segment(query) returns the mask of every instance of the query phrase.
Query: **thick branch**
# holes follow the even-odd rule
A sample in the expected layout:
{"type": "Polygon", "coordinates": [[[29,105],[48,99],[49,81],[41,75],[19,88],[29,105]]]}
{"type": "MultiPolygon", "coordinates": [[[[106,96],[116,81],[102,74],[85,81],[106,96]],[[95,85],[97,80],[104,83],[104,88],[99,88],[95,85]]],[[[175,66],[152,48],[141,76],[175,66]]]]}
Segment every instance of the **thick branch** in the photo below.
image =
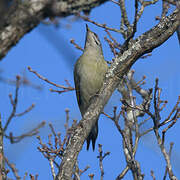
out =
{"type": "Polygon", "coordinates": [[[73,168],[77,158],[78,154],[80,151],[84,142],[92,127],[99,115],[103,110],[103,108],[116,88],[124,74],[128,72],[131,67],[137,60],[140,57],[146,53],[151,51],[158,46],[159,46],[169,38],[176,30],[179,24],[180,24],[178,11],[176,9],[172,14],[162,20],[160,23],[150,30],[142,35],[129,45],[129,47],[120,57],[116,58],[114,62],[109,69],[106,75],[106,78],[103,86],[97,96],[92,99],[89,107],[82,120],[80,121],[75,130],[71,135],[70,139],[65,151],[56,180],[67,180],[71,179],[73,168]]]}
{"type": "Polygon", "coordinates": [[[5,180],[7,178],[6,175],[5,164],[4,155],[4,151],[3,136],[4,134],[2,126],[1,117],[1,113],[0,116],[0,179],[5,180]]]}
{"type": "Polygon", "coordinates": [[[23,36],[34,28],[44,19],[48,17],[53,17],[57,16],[62,17],[68,16],[83,11],[89,11],[93,8],[103,3],[108,0],[78,0],[74,1],[70,0],[65,1],[63,0],[31,0],[27,1],[19,1],[19,3],[11,6],[8,13],[4,15],[4,22],[2,26],[1,24],[0,31],[0,59],[2,59],[13,46],[16,45],[23,36]]]}

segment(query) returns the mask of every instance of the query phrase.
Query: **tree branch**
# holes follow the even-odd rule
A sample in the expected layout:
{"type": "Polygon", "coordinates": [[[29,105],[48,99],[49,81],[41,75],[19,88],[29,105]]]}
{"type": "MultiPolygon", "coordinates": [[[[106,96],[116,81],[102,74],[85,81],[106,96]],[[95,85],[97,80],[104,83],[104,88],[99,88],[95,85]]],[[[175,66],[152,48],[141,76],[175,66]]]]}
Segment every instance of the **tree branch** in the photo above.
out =
{"type": "Polygon", "coordinates": [[[65,1],[63,0],[31,0],[27,1],[16,1],[19,3],[13,4],[11,6],[8,12],[3,16],[5,16],[2,24],[0,28],[0,59],[2,59],[14,45],[16,45],[22,37],[33,29],[43,20],[48,17],[57,17],[55,16],[63,17],[78,13],[82,11],[90,12],[91,9],[103,3],[108,0],[78,0],[74,1],[70,0],[65,1]]]}
{"type": "Polygon", "coordinates": [[[85,114],[83,118],[79,123],[74,131],[71,135],[62,160],[56,180],[67,180],[71,179],[72,174],[74,165],[76,161],[78,154],[82,148],[84,142],[97,118],[98,118],[100,114],[103,110],[103,108],[108,101],[114,91],[118,85],[124,74],[128,72],[131,67],[138,59],[140,57],[146,53],[151,52],[155,48],[159,46],[169,38],[176,30],[179,24],[180,24],[179,17],[180,16],[177,8],[173,13],[165,18],[157,25],[153,28],[136,39],[130,44],[128,49],[119,57],[115,59],[113,63],[107,72],[105,81],[98,95],[91,100],[90,105],[85,114]]]}

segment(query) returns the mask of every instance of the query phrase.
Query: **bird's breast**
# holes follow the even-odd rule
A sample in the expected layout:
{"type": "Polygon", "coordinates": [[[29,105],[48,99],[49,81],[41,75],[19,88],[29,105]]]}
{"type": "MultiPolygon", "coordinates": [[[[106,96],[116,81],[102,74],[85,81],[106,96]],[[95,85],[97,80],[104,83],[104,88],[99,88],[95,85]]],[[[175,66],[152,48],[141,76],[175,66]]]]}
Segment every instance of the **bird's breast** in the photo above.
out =
{"type": "Polygon", "coordinates": [[[107,69],[107,65],[104,60],[98,60],[89,59],[89,60],[83,63],[82,62],[81,72],[82,74],[80,75],[81,77],[80,87],[82,87],[81,92],[82,94],[83,92],[83,97],[84,97],[86,102],[89,103],[90,98],[95,95],[97,94],[97,93],[100,89],[103,83],[105,72],[106,74],[107,69]],[[84,87],[86,88],[83,88],[84,87]]]}

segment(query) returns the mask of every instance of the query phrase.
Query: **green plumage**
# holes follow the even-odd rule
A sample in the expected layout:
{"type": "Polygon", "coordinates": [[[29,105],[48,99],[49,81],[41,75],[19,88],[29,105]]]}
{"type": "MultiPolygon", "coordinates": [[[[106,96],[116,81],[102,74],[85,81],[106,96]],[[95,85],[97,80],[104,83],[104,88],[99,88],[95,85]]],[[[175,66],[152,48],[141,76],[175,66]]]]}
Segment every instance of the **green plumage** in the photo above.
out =
{"type": "MultiPolygon", "coordinates": [[[[75,65],[74,72],[74,77],[76,93],[78,103],[82,116],[83,116],[87,109],[89,105],[90,99],[95,95],[96,95],[102,86],[105,74],[108,68],[108,66],[105,60],[104,59],[101,46],[99,39],[95,33],[93,33],[87,26],[87,30],[85,47],[84,51],[82,55],[77,61],[75,65]]],[[[90,133],[88,137],[87,138],[87,150],[89,149],[89,145],[91,140],[92,140],[93,150],[95,149],[95,143],[98,133],[98,120],[97,120],[90,133]]]]}

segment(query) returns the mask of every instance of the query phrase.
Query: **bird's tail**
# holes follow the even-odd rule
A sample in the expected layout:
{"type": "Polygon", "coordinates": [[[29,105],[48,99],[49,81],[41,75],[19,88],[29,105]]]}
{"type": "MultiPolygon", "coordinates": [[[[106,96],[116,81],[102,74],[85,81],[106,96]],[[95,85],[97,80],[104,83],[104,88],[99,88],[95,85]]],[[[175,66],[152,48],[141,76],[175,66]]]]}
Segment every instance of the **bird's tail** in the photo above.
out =
{"type": "Polygon", "coordinates": [[[95,124],[91,130],[86,140],[87,142],[87,151],[89,148],[90,142],[92,141],[93,152],[95,149],[95,144],[98,134],[98,119],[95,124]]]}

